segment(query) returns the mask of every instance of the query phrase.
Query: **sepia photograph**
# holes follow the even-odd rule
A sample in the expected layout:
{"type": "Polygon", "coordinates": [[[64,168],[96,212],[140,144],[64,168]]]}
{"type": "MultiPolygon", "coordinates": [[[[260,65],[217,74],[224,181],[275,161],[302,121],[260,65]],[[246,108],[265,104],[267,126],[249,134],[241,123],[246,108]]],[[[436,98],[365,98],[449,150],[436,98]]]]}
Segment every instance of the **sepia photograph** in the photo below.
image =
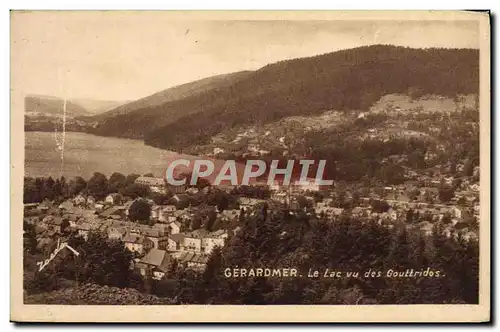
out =
{"type": "Polygon", "coordinates": [[[490,320],[490,25],[488,12],[454,11],[254,11],[11,11],[11,321],[29,322],[484,322],[490,320]]]}

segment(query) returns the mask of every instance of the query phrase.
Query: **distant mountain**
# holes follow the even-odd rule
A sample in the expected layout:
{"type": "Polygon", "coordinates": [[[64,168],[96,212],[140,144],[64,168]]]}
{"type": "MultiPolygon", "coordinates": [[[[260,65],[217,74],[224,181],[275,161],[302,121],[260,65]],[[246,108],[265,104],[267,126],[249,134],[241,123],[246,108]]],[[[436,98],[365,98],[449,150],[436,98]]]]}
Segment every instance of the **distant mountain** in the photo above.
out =
{"type": "Polygon", "coordinates": [[[77,99],[72,99],[71,101],[76,104],[81,106],[86,109],[89,113],[96,114],[100,114],[108,111],[121,105],[122,105],[127,103],[131,101],[118,101],[106,100],[102,100],[88,99],[81,98],[77,99]]]}
{"type": "MultiPolygon", "coordinates": [[[[51,96],[33,95],[29,95],[25,97],[25,114],[29,116],[61,117],[63,118],[64,100],[60,98],[51,96]]],[[[86,109],[80,105],[68,100],[66,106],[66,117],[73,118],[79,116],[83,116],[92,114],[86,109]]]]}
{"type": "MultiPolygon", "coordinates": [[[[63,117],[63,108],[64,100],[61,98],[53,96],[39,95],[29,95],[25,97],[25,111],[26,115],[31,116],[58,117],[63,117]]],[[[95,115],[107,111],[111,108],[115,107],[124,103],[125,102],[103,100],[83,99],[72,99],[67,100],[66,111],[66,116],[70,118],[95,115]]]]}
{"type": "Polygon", "coordinates": [[[146,144],[166,149],[180,151],[185,147],[210,142],[211,138],[226,128],[269,123],[294,115],[306,116],[317,115],[329,110],[347,111],[354,110],[368,110],[382,96],[393,93],[413,93],[452,96],[479,92],[479,50],[467,49],[419,49],[382,45],[374,45],[339,51],[313,57],[289,60],[268,65],[254,72],[236,73],[237,78],[201,91],[188,95],[184,98],[148,106],[141,101],[142,108],[120,115],[116,115],[99,123],[91,132],[99,135],[138,138],[143,138],[146,144]]]}
{"type": "MultiPolygon", "coordinates": [[[[140,125],[140,118],[146,117],[148,118],[153,117],[162,119],[161,123],[163,126],[167,122],[172,121],[178,118],[177,114],[163,114],[162,109],[155,108],[166,103],[182,99],[197,95],[213,89],[220,89],[231,85],[249,75],[252,72],[246,71],[229,74],[218,75],[206,78],[164,90],[138,100],[123,104],[117,107],[113,108],[102,114],[86,119],[90,121],[105,121],[117,116],[130,114],[131,117],[135,117],[139,120],[137,124],[140,125]]],[[[109,123],[105,123],[105,126],[113,126],[113,119],[109,123]]],[[[137,131],[133,128],[129,128],[134,132],[137,131]]]]}

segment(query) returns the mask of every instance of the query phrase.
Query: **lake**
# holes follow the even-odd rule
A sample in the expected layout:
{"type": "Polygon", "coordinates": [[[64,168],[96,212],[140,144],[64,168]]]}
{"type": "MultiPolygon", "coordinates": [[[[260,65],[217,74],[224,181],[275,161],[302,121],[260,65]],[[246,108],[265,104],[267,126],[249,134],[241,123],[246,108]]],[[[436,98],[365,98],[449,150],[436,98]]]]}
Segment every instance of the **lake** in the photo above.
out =
{"type": "Polygon", "coordinates": [[[170,151],[159,149],[145,145],[142,141],[137,140],[97,136],[85,133],[67,132],[65,141],[64,156],[64,164],[61,172],[61,153],[53,133],[49,132],[25,132],[25,176],[36,177],[58,177],[62,174],[66,177],[82,176],[86,179],[90,178],[94,172],[100,172],[108,176],[115,172],[119,172],[126,175],[132,173],[142,174],[151,173],[159,177],[163,176],[170,161],[180,157],[186,157],[170,151]]]}

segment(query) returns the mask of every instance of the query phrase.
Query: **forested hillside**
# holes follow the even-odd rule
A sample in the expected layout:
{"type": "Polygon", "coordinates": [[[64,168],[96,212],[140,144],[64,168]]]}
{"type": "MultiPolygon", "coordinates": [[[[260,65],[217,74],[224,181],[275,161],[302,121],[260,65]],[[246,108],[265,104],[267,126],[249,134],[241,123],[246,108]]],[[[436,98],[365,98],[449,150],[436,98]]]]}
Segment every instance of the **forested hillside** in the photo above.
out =
{"type": "Polygon", "coordinates": [[[196,113],[199,109],[187,109],[182,112],[173,111],[171,112],[163,107],[165,104],[191,97],[195,98],[209,91],[223,88],[229,86],[242,79],[248,76],[251,72],[244,71],[228,74],[218,75],[173,87],[156,93],[152,95],[124,104],[96,116],[82,118],[81,120],[91,122],[100,122],[100,126],[94,132],[105,135],[104,130],[110,130],[115,136],[142,137],[142,134],[149,129],[170,123],[187,114],[196,113]],[[126,128],[122,125],[126,123],[126,128]]]}
{"type": "Polygon", "coordinates": [[[478,51],[466,49],[417,49],[380,45],[375,45],[340,51],[308,58],[289,60],[271,64],[247,75],[233,84],[214,89],[185,98],[109,119],[93,129],[92,134],[144,138],[147,144],[168,149],[179,150],[186,146],[206,142],[224,128],[247,124],[267,123],[292,115],[313,115],[332,109],[340,110],[367,109],[382,96],[391,93],[403,93],[434,94],[448,96],[459,94],[478,93],[478,51]],[[173,115],[174,119],[166,120],[173,115]]]}

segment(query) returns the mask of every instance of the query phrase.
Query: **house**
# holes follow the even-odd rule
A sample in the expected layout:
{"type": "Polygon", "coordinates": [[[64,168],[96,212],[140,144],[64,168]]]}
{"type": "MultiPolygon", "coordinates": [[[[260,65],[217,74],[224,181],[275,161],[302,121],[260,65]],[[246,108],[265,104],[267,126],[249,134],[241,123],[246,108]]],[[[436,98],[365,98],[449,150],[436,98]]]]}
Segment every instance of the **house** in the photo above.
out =
{"type": "Polygon", "coordinates": [[[423,222],[419,223],[419,227],[421,231],[425,236],[429,236],[432,235],[433,231],[433,225],[431,222],[427,221],[421,221],[423,222]]]}
{"type": "Polygon", "coordinates": [[[194,217],[194,213],[193,213],[186,209],[182,210],[178,210],[174,215],[176,218],[176,220],[182,223],[186,222],[186,223],[191,221],[194,217]]]}
{"type": "Polygon", "coordinates": [[[161,207],[161,208],[158,213],[158,220],[161,222],[171,222],[176,220],[176,218],[175,214],[177,210],[176,206],[174,205],[168,205],[161,207]]]}
{"type": "Polygon", "coordinates": [[[89,223],[85,222],[84,223],[78,224],[76,226],[77,234],[85,239],[85,242],[88,238],[88,235],[91,229],[91,225],[89,223]]]}
{"type": "Polygon", "coordinates": [[[64,222],[63,218],[55,216],[48,216],[43,219],[43,221],[47,226],[47,230],[50,232],[58,233],[62,233],[62,232],[66,226],[70,226],[68,221],[64,222]]]}
{"type": "Polygon", "coordinates": [[[163,208],[162,213],[165,215],[172,215],[172,217],[177,210],[177,209],[175,205],[167,205],[163,208]]]}
{"type": "Polygon", "coordinates": [[[157,248],[162,249],[167,247],[168,245],[168,238],[167,236],[162,230],[158,229],[151,228],[147,228],[145,229],[140,233],[153,242],[153,248],[157,248]]]}
{"type": "Polygon", "coordinates": [[[47,212],[52,205],[49,201],[45,200],[42,203],[38,204],[37,209],[41,212],[47,212]]]}
{"type": "Polygon", "coordinates": [[[104,202],[100,201],[94,204],[94,209],[98,212],[99,212],[103,211],[105,206],[104,202]]]}
{"type": "Polygon", "coordinates": [[[112,193],[107,196],[106,195],[105,202],[110,204],[113,205],[121,204],[122,202],[122,197],[120,194],[116,193],[112,193]]]}
{"type": "Polygon", "coordinates": [[[74,199],[74,205],[77,206],[82,206],[86,205],[86,199],[82,194],[78,194],[74,199]]]}
{"type": "Polygon", "coordinates": [[[161,280],[166,276],[172,265],[173,260],[167,251],[153,248],[136,264],[136,267],[139,271],[142,276],[146,277],[150,277],[156,280],[161,280]]]}
{"type": "Polygon", "coordinates": [[[315,212],[317,216],[321,216],[322,214],[326,217],[330,219],[336,217],[340,216],[344,210],[343,208],[338,208],[321,205],[322,206],[318,206],[315,208],[315,212]]]}
{"type": "Polygon", "coordinates": [[[141,176],[142,177],[138,177],[135,181],[135,183],[149,187],[152,192],[161,193],[165,193],[165,180],[162,178],[151,177],[141,176]]]}
{"type": "Polygon", "coordinates": [[[154,246],[153,241],[142,235],[133,233],[127,233],[122,240],[123,241],[126,248],[132,252],[136,252],[142,255],[143,254],[149,251],[154,246]]]}
{"type": "Polygon", "coordinates": [[[208,234],[208,235],[202,238],[202,244],[201,251],[206,254],[210,254],[216,246],[223,248],[221,247],[223,247],[228,236],[228,235],[227,231],[223,230],[219,230],[208,234]]]}
{"type": "Polygon", "coordinates": [[[276,200],[274,201],[280,202],[284,204],[286,202],[288,193],[285,191],[272,191],[271,194],[271,199],[276,200]]]}
{"type": "Polygon", "coordinates": [[[167,224],[167,227],[169,234],[176,234],[180,233],[181,227],[181,223],[177,221],[174,221],[167,224]]]}
{"type": "Polygon", "coordinates": [[[387,212],[388,214],[388,216],[391,220],[396,221],[398,218],[398,214],[396,210],[392,209],[391,209],[387,212]]]}
{"type": "Polygon", "coordinates": [[[181,248],[185,251],[189,251],[201,253],[202,251],[202,237],[198,237],[194,236],[190,233],[185,235],[183,245],[181,248]]]}
{"type": "Polygon", "coordinates": [[[121,241],[126,234],[127,231],[125,227],[121,227],[112,226],[107,229],[108,239],[112,239],[119,240],[121,241]]]}
{"type": "Polygon", "coordinates": [[[293,187],[294,190],[303,191],[303,192],[308,191],[318,191],[320,190],[320,186],[317,180],[312,178],[308,178],[304,181],[300,182],[296,182],[293,187]]]}
{"type": "Polygon", "coordinates": [[[135,200],[133,201],[130,200],[126,202],[122,205],[124,207],[125,211],[125,216],[128,217],[130,205],[131,206],[135,200]]]}
{"type": "Polygon", "coordinates": [[[160,205],[153,205],[151,209],[151,219],[155,220],[159,220],[160,218],[162,206],[160,205]]]}
{"type": "Polygon", "coordinates": [[[241,197],[239,200],[240,207],[246,212],[247,210],[255,208],[258,204],[265,202],[265,200],[250,198],[245,197],[241,197]]]}
{"type": "Polygon", "coordinates": [[[213,155],[217,155],[221,153],[223,153],[226,151],[222,148],[218,147],[214,147],[213,150],[213,155]]]}
{"type": "Polygon", "coordinates": [[[168,192],[169,192],[175,195],[180,194],[181,194],[185,193],[187,189],[187,185],[186,184],[180,185],[172,185],[168,184],[167,187],[168,192]]]}
{"type": "Polygon", "coordinates": [[[95,208],[96,201],[94,197],[92,196],[87,196],[86,203],[87,208],[95,208]]]}
{"type": "Polygon", "coordinates": [[[25,203],[24,206],[24,214],[26,215],[28,213],[30,214],[37,213],[39,212],[37,208],[38,207],[38,203],[25,203]]]}
{"type": "Polygon", "coordinates": [[[193,195],[198,193],[199,191],[199,189],[195,187],[191,187],[189,188],[185,191],[188,195],[189,194],[193,195]]]}
{"type": "Polygon", "coordinates": [[[239,218],[241,211],[238,209],[228,209],[230,210],[225,210],[219,213],[219,216],[222,220],[227,221],[232,221],[238,219],[240,219],[239,218]]]}
{"type": "Polygon", "coordinates": [[[178,261],[181,265],[182,264],[188,268],[190,268],[196,270],[204,270],[208,261],[208,255],[199,253],[189,252],[178,252],[173,255],[178,261]]]}
{"type": "Polygon", "coordinates": [[[102,211],[99,215],[100,217],[105,219],[110,218],[116,217],[123,218],[125,217],[125,207],[123,206],[112,206],[102,211]]]}
{"type": "Polygon", "coordinates": [[[67,200],[63,202],[57,207],[61,210],[66,211],[72,211],[74,209],[74,205],[72,201],[68,200],[67,200]]]}
{"type": "Polygon", "coordinates": [[[353,216],[362,216],[364,213],[363,209],[360,207],[354,207],[351,212],[353,216]]]}
{"type": "Polygon", "coordinates": [[[174,252],[176,251],[180,251],[183,249],[184,239],[184,235],[182,234],[173,234],[169,236],[167,240],[167,247],[168,251],[174,252]]]}

